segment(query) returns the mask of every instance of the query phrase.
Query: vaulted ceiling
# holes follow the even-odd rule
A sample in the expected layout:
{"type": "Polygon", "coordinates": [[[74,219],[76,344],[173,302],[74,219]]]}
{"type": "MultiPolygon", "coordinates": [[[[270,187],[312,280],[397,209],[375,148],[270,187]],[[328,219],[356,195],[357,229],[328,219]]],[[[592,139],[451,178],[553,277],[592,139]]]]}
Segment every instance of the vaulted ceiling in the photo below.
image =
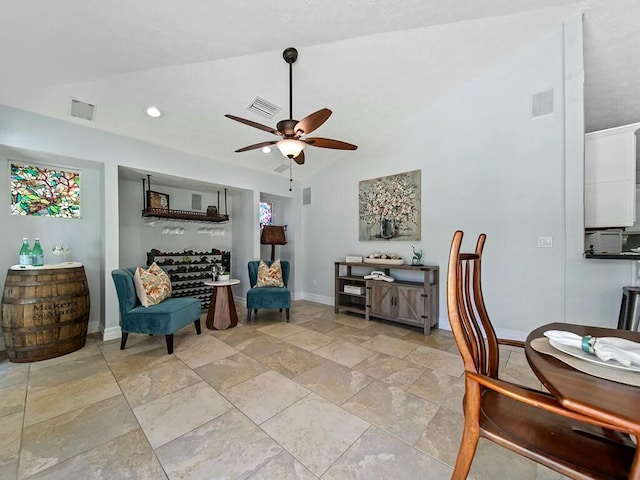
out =
{"type": "MultiPolygon", "coordinates": [[[[272,126],[288,116],[288,67],[282,58],[284,47],[296,46],[300,55],[294,66],[294,117],[298,119],[325,106],[333,110],[333,116],[313,134],[362,145],[383,133],[389,124],[430,104],[513,55],[573,15],[584,12],[585,87],[586,131],[593,131],[640,121],[640,34],[640,3],[635,0],[464,0],[444,2],[437,0],[304,0],[293,3],[276,0],[171,1],[167,0],[64,0],[60,2],[4,0],[0,48],[3,74],[0,78],[0,103],[231,163],[270,172],[287,162],[276,150],[266,155],[258,150],[236,154],[234,149],[273,138],[270,134],[223,118],[228,113],[272,126]],[[283,108],[272,118],[265,118],[245,109],[257,95],[283,108]],[[69,116],[71,97],[97,106],[92,122],[69,116]],[[147,118],[142,110],[152,103],[166,112],[161,119],[147,118]]],[[[354,153],[322,149],[309,149],[305,166],[297,168],[296,178],[302,178],[354,153]]]]}

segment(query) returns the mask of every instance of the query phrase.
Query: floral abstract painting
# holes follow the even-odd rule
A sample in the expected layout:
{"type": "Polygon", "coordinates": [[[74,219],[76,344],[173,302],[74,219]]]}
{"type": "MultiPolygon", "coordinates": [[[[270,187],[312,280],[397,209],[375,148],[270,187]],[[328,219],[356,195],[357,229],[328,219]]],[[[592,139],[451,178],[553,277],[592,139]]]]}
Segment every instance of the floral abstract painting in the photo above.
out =
{"type": "Polygon", "coordinates": [[[394,175],[367,180],[359,181],[359,241],[388,240],[421,240],[421,170],[415,170],[394,175]]]}
{"type": "Polygon", "coordinates": [[[60,170],[43,166],[25,165],[11,163],[10,207],[12,215],[26,215],[71,218],[80,218],[80,173],[60,170]]]}

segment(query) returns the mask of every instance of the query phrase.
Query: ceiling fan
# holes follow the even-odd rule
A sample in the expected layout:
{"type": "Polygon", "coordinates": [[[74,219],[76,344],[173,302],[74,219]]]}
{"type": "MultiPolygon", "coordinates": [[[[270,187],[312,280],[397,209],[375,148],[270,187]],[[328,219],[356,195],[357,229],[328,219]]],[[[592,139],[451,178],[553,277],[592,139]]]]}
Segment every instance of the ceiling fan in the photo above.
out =
{"type": "Polygon", "coordinates": [[[270,146],[275,144],[283,155],[301,165],[305,163],[304,149],[307,145],[324,148],[344,150],[356,150],[358,146],[342,141],[319,137],[305,137],[323,124],[333,112],[326,107],[305,117],[300,121],[293,119],[292,66],[299,54],[295,48],[290,47],[284,50],[283,55],[285,62],[289,64],[289,119],[279,121],[275,129],[253,121],[227,114],[226,117],[239,122],[281,137],[283,139],[262,142],[244,147],[234,151],[237,153],[270,146]]]}

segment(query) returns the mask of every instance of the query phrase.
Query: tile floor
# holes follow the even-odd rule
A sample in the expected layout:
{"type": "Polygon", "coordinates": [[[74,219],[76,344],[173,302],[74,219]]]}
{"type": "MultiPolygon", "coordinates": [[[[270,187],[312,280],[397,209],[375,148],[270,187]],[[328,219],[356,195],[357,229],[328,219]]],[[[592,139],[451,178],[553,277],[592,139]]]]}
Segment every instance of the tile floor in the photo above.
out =
{"type": "MultiPolygon", "coordinates": [[[[429,337],[412,328],[335,313],[332,307],[301,301],[294,304],[289,325],[278,312],[260,312],[255,323],[221,331],[204,330],[198,337],[191,325],[176,334],[174,355],[167,355],[163,337],[130,334],[126,350],[119,351],[119,341],[104,342],[91,336],[83,349],[62,357],[29,364],[10,363],[0,351],[0,479],[279,479],[449,479],[455,459],[462,427],[463,367],[449,331],[436,329],[429,337]]],[[[481,439],[470,476],[474,479],[550,480],[563,477],[481,439]]],[[[539,388],[520,351],[504,351],[502,376],[539,388]]],[[[244,320],[245,310],[239,306],[239,316],[244,320]]]]}

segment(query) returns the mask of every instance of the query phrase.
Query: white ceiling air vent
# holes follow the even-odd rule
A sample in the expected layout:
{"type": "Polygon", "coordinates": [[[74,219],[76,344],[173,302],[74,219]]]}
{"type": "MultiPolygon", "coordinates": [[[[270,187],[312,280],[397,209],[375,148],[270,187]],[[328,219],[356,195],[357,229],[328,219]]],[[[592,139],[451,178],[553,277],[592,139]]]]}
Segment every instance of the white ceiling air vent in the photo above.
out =
{"type": "Polygon", "coordinates": [[[289,167],[290,166],[286,164],[282,164],[273,170],[278,173],[282,173],[288,169],[289,167]]]}
{"type": "Polygon", "coordinates": [[[553,114],[554,108],[554,92],[552,88],[548,90],[533,94],[531,98],[531,118],[535,118],[548,115],[553,114]]]}
{"type": "Polygon", "coordinates": [[[268,118],[272,118],[282,108],[258,96],[256,96],[248,106],[247,109],[260,115],[268,118]]]}
{"type": "Polygon", "coordinates": [[[80,101],[76,99],[71,99],[70,115],[74,117],[79,118],[90,121],[94,121],[95,115],[95,105],[90,104],[80,101]]]}

